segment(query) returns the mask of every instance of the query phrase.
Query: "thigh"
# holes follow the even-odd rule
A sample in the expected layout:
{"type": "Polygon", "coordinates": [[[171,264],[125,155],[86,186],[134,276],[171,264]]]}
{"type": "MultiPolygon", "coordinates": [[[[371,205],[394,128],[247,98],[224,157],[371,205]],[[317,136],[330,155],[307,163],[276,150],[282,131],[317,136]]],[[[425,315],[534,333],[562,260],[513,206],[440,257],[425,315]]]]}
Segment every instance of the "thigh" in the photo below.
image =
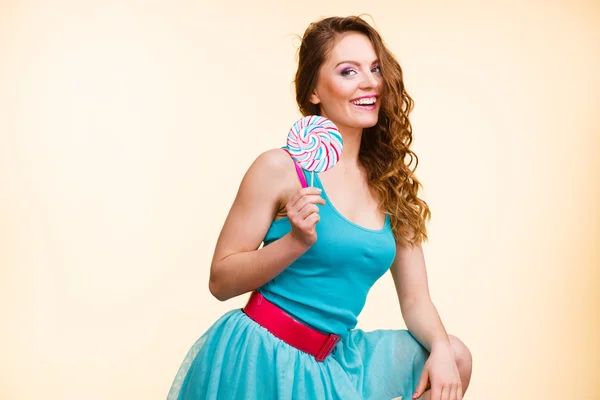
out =
{"type": "Polygon", "coordinates": [[[359,376],[354,377],[366,398],[392,398],[402,396],[407,399],[411,398],[418,383],[429,353],[407,330],[380,330],[369,332],[365,332],[361,330],[353,330],[347,340],[348,354],[352,350],[357,353],[354,364],[360,364],[359,376]]]}

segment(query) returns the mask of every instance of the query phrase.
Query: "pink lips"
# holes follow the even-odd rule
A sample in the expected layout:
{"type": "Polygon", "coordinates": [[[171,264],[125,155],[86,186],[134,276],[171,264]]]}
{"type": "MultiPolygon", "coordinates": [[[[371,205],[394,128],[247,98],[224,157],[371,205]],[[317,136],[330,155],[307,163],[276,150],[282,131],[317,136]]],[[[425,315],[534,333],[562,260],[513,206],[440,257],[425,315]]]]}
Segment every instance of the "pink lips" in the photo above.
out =
{"type": "Polygon", "coordinates": [[[367,95],[355,98],[350,100],[350,101],[354,101],[359,100],[365,98],[377,98],[380,96],[376,94],[370,94],[372,95],[367,95]]]}
{"type": "Polygon", "coordinates": [[[380,95],[366,95],[364,96],[358,97],[351,100],[350,101],[352,105],[359,108],[359,109],[366,110],[375,110],[377,107],[377,102],[371,105],[358,105],[351,102],[366,98],[373,98],[377,99],[380,95]]]}

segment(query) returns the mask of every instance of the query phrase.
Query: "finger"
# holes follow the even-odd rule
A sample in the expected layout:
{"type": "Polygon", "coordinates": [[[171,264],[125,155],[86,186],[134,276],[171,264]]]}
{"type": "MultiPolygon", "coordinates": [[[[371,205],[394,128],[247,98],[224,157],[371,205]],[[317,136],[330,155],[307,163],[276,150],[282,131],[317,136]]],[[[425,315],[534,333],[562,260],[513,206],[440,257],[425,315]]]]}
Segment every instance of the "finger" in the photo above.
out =
{"type": "Polygon", "coordinates": [[[432,386],[430,400],[441,400],[441,388],[436,385],[437,386],[432,386]]]}
{"type": "Polygon", "coordinates": [[[462,400],[463,398],[463,392],[462,385],[460,382],[457,389],[457,400],[462,400]]]}
{"type": "Polygon", "coordinates": [[[454,386],[451,387],[449,393],[450,393],[448,399],[451,400],[458,400],[457,392],[458,388],[455,384],[454,386]]]}
{"type": "Polygon", "coordinates": [[[325,204],[325,201],[321,196],[317,195],[307,195],[300,197],[297,202],[293,205],[296,209],[300,209],[306,205],[309,204],[325,204]]]}
{"type": "Polygon", "coordinates": [[[295,210],[299,211],[308,204],[325,204],[324,199],[317,195],[308,195],[300,197],[295,201],[291,199],[286,206],[286,211],[290,212],[290,210],[295,210]]]}
{"type": "Polygon", "coordinates": [[[450,387],[446,386],[441,387],[440,400],[450,400],[450,387]]]}
{"type": "Polygon", "coordinates": [[[299,197],[310,195],[319,195],[322,193],[322,189],[315,187],[309,187],[311,186],[304,188],[298,190],[297,195],[298,193],[299,197]]]}
{"type": "Polygon", "coordinates": [[[322,191],[321,189],[314,187],[306,187],[308,188],[303,188],[294,193],[288,202],[292,204],[293,205],[302,197],[306,195],[320,195],[322,191]]]}
{"type": "MultiPolygon", "coordinates": [[[[291,199],[290,200],[286,205],[286,212],[287,216],[291,218],[301,212],[304,207],[309,204],[314,204],[308,201],[303,201],[302,198],[298,198],[295,202],[291,199]]],[[[316,198],[320,198],[320,196],[316,196],[316,198]]]]}
{"type": "Polygon", "coordinates": [[[312,234],[314,233],[316,224],[320,221],[320,216],[317,214],[313,213],[304,220],[297,224],[298,228],[304,232],[308,234],[312,234]]]}
{"type": "Polygon", "coordinates": [[[413,395],[413,399],[417,399],[421,397],[425,391],[427,386],[428,380],[428,375],[427,370],[424,370],[422,374],[421,373],[421,377],[414,394],[413,395]]]}
{"type": "Polygon", "coordinates": [[[298,216],[303,220],[307,218],[312,214],[314,213],[319,214],[319,207],[313,204],[307,204],[303,209],[299,211],[298,216]]]}
{"type": "Polygon", "coordinates": [[[314,227],[320,220],[320,215],[313,213],[306,219],[306,223],[309,228],[314,228],[314,227]]]}

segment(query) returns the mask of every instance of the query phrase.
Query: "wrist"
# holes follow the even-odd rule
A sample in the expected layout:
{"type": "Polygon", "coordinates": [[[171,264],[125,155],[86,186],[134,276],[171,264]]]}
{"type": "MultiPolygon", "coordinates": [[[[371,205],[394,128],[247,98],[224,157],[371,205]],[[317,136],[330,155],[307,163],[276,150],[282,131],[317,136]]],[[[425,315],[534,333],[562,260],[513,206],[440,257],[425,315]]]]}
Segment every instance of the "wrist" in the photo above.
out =
{"type": "Polygon", "coordinates": [[[291,230],[285,237],[287,240],[287,246],[295,255],[299,256],[305,253],[311,246],[298,238],[294,234],[291,230]]]}
{"type": "Polygon", "coordinates": [[[431,350],[434,351],[434,350],[439,351],[453,352],[453,349],[450,341],[448,337],[444,337],[446,338],[441,338],[434,341],[431,346],[431,350]]]}

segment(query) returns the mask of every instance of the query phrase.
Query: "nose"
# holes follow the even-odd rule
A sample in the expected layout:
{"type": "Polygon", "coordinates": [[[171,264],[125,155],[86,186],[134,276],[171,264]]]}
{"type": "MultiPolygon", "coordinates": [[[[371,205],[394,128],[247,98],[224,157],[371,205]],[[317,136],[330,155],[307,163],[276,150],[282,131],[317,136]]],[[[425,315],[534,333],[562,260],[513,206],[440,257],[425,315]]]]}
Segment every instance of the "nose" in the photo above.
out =
{"type": "Polygon", "coordinates": [[[376,88],[379,84],[379,80],[375,74],[374,74],[369,71],[368,73],[362,74],[362,79],[360,84],[360,88],[363,89],[371,89],[376,88]]]}

